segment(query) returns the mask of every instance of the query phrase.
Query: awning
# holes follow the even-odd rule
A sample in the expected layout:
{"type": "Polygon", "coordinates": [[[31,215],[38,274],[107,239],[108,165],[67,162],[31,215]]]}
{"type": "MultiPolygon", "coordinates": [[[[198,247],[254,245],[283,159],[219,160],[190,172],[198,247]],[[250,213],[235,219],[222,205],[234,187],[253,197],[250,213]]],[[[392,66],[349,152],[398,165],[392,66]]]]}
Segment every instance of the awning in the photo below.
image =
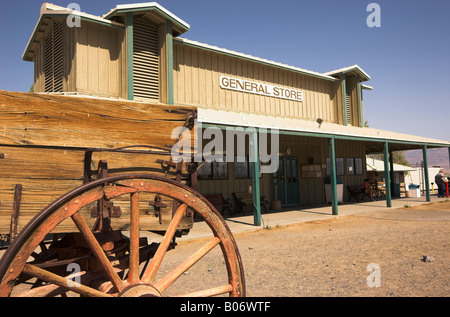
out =
{"type": "Polygon", "coordinates": [[[420,149],[425,145],[429,148],[444,147],[450,147],[450,142],[441,140],[422,137],[365,127],[364,128],[358,127],[341,125],[324,121],[320,124],[316,121],[258,114],[198,107],[197,120],[204,125],[210,124],[222,126],[231,126],[250,127],[270,129],[278,129],[281,134],[287,134],[327,138],[333,137],[337,139],[360,141],[367,143],[367,153],[376,153],[382,151],[382,145],[388,141],[390,150],[394,151],[420,149]]]}

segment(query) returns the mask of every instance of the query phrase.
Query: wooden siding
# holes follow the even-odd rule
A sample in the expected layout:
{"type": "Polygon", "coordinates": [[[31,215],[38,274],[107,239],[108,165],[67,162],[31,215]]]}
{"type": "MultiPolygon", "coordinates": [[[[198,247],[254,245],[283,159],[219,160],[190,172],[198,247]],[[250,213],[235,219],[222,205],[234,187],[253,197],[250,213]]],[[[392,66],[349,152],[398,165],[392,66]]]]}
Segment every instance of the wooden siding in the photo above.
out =
{"type": "Polygon", "coordinates": [[[109,97],[122,98],[126,98],[126,71],[123,67],[122,59],[126,57],[122,53],[123,49],[121,47],[124,40],[124,31],[116,28],[108,27],[93,23],[83,21],[80,27],[76,27],[76,63],[74,66],[76,70],[76,92],[92,94],[109,97]]]}
{"type": "Polygon", "coordinates": [[[282,116],[315,120],[319,117],[328,122],[338,122],[335,103],[336,86],[333,82],[268,66],[185,45],[174,41],[174,92],[175,104],[183,104],[241,111],[254,112],[282,116]],[[304,97],[303,102],[289,100],[222,89],[219,85],[219,78],[223,75],[240,78],[261,83],[270,84],[303,91],[304,97]]]}

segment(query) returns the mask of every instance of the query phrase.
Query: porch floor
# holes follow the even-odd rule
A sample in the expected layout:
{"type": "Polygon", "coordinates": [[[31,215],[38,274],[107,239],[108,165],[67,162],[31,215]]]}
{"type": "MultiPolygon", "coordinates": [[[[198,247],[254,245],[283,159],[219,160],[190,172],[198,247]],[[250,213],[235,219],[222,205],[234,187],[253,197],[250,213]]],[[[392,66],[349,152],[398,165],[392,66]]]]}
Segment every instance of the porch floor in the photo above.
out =
{"type": "MultiPolygon", "coordinates": [[[[249,211],[243,216],[235,216],[229,217],[227,212],[225,215],[226,222],[233,234],[241,232],[254,231],[269,227],[284,226],[300,223],[353,215],[374,217],[378,215],[381,217],[388,211],[397,208],[411,207],[427,203],[425,195],[418,198],[392,198],[392,208],[386,207],[386,200],[365,201],[358,203],[346,203],[338,205],[338,215],[332,215],[331,205],[311,206],[296,206],[279,210],[269,210],[267,213],[262,211],[261,220],[261,226],[254,226],[254,216],[249,211]]],[[[203,222],[194,222],[194,226],[190,231],[188,235],[178,239],[179,242],[195,239],[207,237],[211,236],[211,232],[208,226],[203,222]]],[[[438,198],[436,194],[431,194],[431,202],[446,201],[448,198],[438,198]]]]}

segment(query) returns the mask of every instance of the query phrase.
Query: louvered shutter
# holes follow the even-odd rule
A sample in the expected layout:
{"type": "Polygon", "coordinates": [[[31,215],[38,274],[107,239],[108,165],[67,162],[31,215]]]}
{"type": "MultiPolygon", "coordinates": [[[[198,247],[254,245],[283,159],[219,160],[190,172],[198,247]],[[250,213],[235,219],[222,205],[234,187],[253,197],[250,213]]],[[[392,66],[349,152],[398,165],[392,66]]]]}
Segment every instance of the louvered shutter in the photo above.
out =
{"type": "Polygon", "coordinates": [[[352,117],[351,98],[351,91],[347,84],[345,95],[345,103],[347,120],[347,124],[352,125],[352,117]]]}
{"type": "Polygon", "coordinates": [[[159,100],[159,53],[158,32],[157,27],[147,20],[142,18],[133,22],[133,75],[134,97],[151,99],[155,100],[159,100]]]}
{"type": "Polygon", "coordinates": [[[44,65],[45,87],[45,92],[63,92],[64,60],[64,31],[62,22],[53,21],[51,26],[44,39],[44,65]]]}

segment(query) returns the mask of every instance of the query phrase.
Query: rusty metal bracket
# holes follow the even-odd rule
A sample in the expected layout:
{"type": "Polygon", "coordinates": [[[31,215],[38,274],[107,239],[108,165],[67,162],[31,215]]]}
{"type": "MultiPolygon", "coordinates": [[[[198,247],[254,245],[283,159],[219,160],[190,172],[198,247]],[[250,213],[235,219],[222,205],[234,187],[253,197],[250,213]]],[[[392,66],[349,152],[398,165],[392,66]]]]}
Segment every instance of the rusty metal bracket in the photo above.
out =
{"type": "Polygon", "coordinates": [[[161,164],[161,167],[164,172],[165,176],[167,176],[167,174],[170,170],[172,168],[176,168],[176,164],[174,162],[165,160],[157,159],[156,162],[161,164]]]}
{"type": "MultiPolygon", "coordinates": [[[[122,213],[121,208],[120,206],[114,206],[113,202],[109,201],[103,200],[101,208],[102,209],[103,217],[107,217],[118,218],[120,217],[122,213]]],[[[91,209],[91,217],[93,217],[93,218],[97,217],[99,213],[98,208],[98,206],[93,206],[91,209]]]]}
{"type": "Polygon", "coordinates": [[[149,205],[153,206],[155,210],[155,217],[159,217],[159,224],[162,224],[162,217],[161,208],[167,208],[167,205],[163,203],[162,202],[161,196],[155,194],[154,201],[149,201],[149,205]]]}

